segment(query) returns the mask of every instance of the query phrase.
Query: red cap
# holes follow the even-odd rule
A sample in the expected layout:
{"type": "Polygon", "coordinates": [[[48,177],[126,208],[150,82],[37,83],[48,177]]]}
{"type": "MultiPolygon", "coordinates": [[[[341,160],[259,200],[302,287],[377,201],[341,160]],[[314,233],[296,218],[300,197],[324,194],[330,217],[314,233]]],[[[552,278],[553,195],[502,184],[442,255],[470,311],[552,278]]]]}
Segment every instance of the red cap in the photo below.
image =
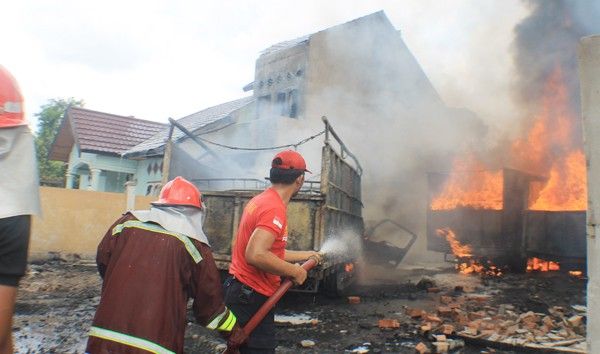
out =
{"type": "Polygon", "coordinates": [[[272,168],[300,170],[311,173],[313,173],[306,169],[306,164],[304,159],[301,154],[295,151],[291,150],[287,150],[279,153],[275,156],[272,162],[272,168]]]}

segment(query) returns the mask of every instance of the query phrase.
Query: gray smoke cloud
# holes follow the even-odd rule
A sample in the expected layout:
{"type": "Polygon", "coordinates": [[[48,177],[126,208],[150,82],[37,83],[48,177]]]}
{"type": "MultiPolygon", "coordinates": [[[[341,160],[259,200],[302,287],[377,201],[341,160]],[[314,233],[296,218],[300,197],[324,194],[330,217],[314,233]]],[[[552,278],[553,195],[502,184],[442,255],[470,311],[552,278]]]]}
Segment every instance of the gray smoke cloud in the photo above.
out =
{"type": "Polygon", "coordinates": [[[579,110],[579,85],[577,72],[576,47],[580,37],[600,32],[600,1],[590,1],[562,0],[556,1],[528,0],[523,2],[530,8],[531,14],[515,27],[515,37],[512,49],[517,76],[515,83],[514,97],[523,109],[524,128],[529,129],[536,112],[540,112],[540,106],[543,102],[543,95],[547,93],[547,84],[549,79],[559,71],[567,89],[568,105],[573,122],[571,142],[575,145],[581,147],[582,139],[579,110]]]}
{"type": "Polygon", "coordinates": [[[529,0],[525,2],[531,10],[531,14],[515,27],[514,56],[518,78],[516,82],[516,97],[525,106],[540,101],[540,96],[543,92],[545,81],[557,67],[562,70],[572,99],[572,108],[577,110],[579,106],[577,94],[578,90],[576,54],[576,47],[580,37],[600,32],[600,3],[596,1],[579,1],[567,0],[553,1],[529,0]]]}
{"type": "MultiPolygon", "coordinates": [[[[511,139],[498,140],[483,119],[467,109],[447,107],[402,39],[402,34],[381,16],[373,16],[311,35],[307,57],[301,118],[297,120],[276,116],[262,116],[256,121],[237,122],[235,126],[205,137],[239,146],[265,146],[295,142],[322,129],[321,116],[326,115],[347,145],[358,157],[364,167],[363,184],[364,215],[368,225],[383,219],[390,218],[418,234],[419,238],[406,262],[414,262],[426,259],[426,214],[428,199],[427,172],[450,171],[453,156],[466,150],[479,151],[486,161],[501,166],[509,162],[504,158],[511,139]],[[260,131],[278,131],[275,140],[260,131]]],[[[519,119],[522,124],[511,125],[510,132],[514,137],[516,130],[528,131],[548,77],[558,65],[567,81],[573,108],[577,107],[577,85],[575,69],[575,47],[578,37],[596,30],[598,24],[593,19],[599,7],[597,3],[568,1],[528,1],[531,12],[516,28],[512,55],[515,61],[516,79],[512,92],[522,111],[506,119],[513,122],[519,119]]],[[[239,154],[222,151],[243,166],[244,176],[252,175],[258,179],[266,175],[273,152],[239,154]]],[[[319,180],[321,138],[299,148],[308,160],[309,168],[316,172],[311,178],[319,180]]],[[[286,70],[286,56],[272,62],[286,70]]],[[[441,260],[439,255],[431,255],[430,259],[441,260]]],[[[456,79],[469,81],[468,75],[456,79]]],[[[479,68],[477,74],[486,74],[479,68]]],[[[488,44],[495,43],[491,37],[488,44]]]]}

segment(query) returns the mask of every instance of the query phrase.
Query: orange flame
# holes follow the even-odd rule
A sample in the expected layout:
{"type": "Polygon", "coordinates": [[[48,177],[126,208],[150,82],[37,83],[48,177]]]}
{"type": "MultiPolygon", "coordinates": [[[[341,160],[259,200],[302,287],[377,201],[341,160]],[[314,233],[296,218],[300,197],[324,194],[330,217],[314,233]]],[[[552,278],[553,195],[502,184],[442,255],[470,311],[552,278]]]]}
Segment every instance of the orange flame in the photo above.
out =
{"type": "Polygon", "coordinates": [[[450,245],[453,254],[458,257],[472,257],[472,250],[470,246],[461,244],[456,238],[455,233],[451,229],[447,228],[443,228],[441,229],[437,229],[436,232],[439,236],[443,237],[447,240],[450,245]]]}
{"type": "Polygon", "coordinates": [[[531,210],[570,211],[578,211],[587,209],[587,195],[586,166],[585,157],[582,151],[578,150],[571,153],[565,158],[555,162],[550,172],[550,177],[536,200],[530,207],[531,210]]]}
{"type": "Polygon", "coordinates": [[[354,271],[354,264],[352,263],[346,263],[345,266],[345,272],[349,272],[347,273],[354,271]]]}
{"type": "MultiPolygon", "coordinates": [[[[538,182],[532,183],[528,208],[532,210],[569,211],[587,210],[587,193],[585,157],[579,139],[573,139],[574,134],[578,134],[574,126],[575,114],[570,106],[570,99],[564,76],[558,66],[548,78],[542,93],[539,110],[525,138],[515,140],[510,147],[510,165],[519,169],[536,175],[549,177],[542,187],[538,182]],[[538,186],[536,194],[534,188],[538,186]]],[[[433,199],[430,206],[432,210],[450,210],[459,207],[469,207],[480,209],[502,210],[503,204],[503,179],[502,172],[489,169],[471,154],[455,159],[451,173],[440,194],[433,199]]]]}
{"type": "Polygon", "coordinates": [[[503,206],[503,180],[502,171],[492,172],[486,171],[485,167],[474,155],[470,154],[463,158],[456,158],[454,162],[452,171],[442,190],[441,194],[434,198],[430,206],[432,210],[450,210],[459,207],[471,207],[477,209],[482,209],[501,210],[503,206]]]}
{"type": "Polygon", "coordinates": [[[534,118],[533,124],[530,128],[526,139],[518,139],[512,144],[511,157],[512,164],[518,168],[527,171],[531,171],[538,174],[543,174],[547,172],[557,153],[562,154],[571,147],[572,124],[574,115],[569,106],[569,97],[561,70],[558,66],[547,79],[544,90],[539,111],[534,118]]]}
{"type": "Polygon", "coordinates": [[[548,180],[536,199],[531,200],[529,210],[549,210],[554,211],[587,210],[587,193],[585,157],[581,148],[572,141],[573,125],[575,114],[570,108],[568,91],[561,70],[557,67],[547,80],[543,95],[541,109],[528,135],[527,141],[518,140],[513,145],[513,155],[516,159],[516,163],[529,170],[542,175],[549,175],[548,180]]]}
{"type": "Polygon", "coordinates": [[[503,271],[488,261],[486,266],[483,264],[472,258],[472,250],[470,246],[462,244],[458,241],[454,232],[448,228],[436,229],[437,236],[444,237],[450,245],[453,255],[462,260],[456,265],[456,269],[461,273],[466,274],[483,274],[497,276],[501,276],[503,271]]]}
{"type": "Polygon", "coordinates": [[[550,271],[556,271],[560,270],[560,266],[559,263],[551,261],[547,261],[539,258],[534,257],[529,259],[528,258],[527,266],[527,270],[528,272],[535,271],[545,272],[550,271]]]}

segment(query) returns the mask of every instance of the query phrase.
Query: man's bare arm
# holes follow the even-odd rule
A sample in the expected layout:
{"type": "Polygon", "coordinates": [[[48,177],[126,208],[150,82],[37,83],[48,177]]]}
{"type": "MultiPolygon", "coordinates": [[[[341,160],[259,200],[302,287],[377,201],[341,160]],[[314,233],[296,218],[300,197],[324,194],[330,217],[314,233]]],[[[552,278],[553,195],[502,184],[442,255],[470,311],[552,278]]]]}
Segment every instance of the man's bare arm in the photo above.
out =
{"type": "Polygon", "coordinates": [[[306,271],[298,265],[293,264],[281,259],[271,252],[270,250],[275,240],[275,235],[269,231],[257,227],[252,234],[247,245],[245,253],[246,262],[251,265],[263,271],[273,274],[282,276],[291,277],[296,284],[302,284],[306,278],[306,271]]]}
{"type": "Polygon", "coordinates": [[[319,263],[321,260],[321,254],[315,251],[307,251],[289,250],[285,250],[285,253],[284,260],[292,263],[305,261],[311,257],[315,257],[319,263]]]}

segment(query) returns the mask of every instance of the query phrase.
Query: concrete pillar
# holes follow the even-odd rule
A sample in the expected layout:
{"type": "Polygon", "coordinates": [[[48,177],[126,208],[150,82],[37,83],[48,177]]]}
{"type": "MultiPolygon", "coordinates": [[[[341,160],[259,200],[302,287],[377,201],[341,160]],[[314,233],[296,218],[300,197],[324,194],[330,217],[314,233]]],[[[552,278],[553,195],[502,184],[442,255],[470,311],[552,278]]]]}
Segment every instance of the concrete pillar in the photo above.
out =
{"type": "Polygon", "coordinates": [[[88,188],[89,182],[89,176],[87,173],[83,173],[79,175],[79,184],[78,188],[84,190],[85,190],[88,188]]]}
{"type": "Polygon", "coordinates": [[[90,185],[90,189],[95,191],[99,191],[100,175],[102,170],[100,169],[94,168],[90,168],[91,178],[90,185]]]}
{"type": "Polygon", "coordinates": [[[135,200],[136,182],[134,181],[127,181],[126,183],[125,181],[126,199],[126,211],[130,211],[135,209],[135,200]]]}
{"type": "Polygon", "coordinates": [[[72,189],[73,187],[74,180],[75,176],[75,174],[69,171],[67,171],[66,175],[66,179],[65,188],[68,189],[72,189]]]}
{"type": "Polygon", "coordinates": [[[581,87],[581,98],[584,138],[587,163],[588,204],[587,217],[587,270],[588,276],[587,299],[587,336],[588,353],[600,353],[600,221],[600,169],[600,35],[581,38],[578,50],[579,72],[581,87]]]}

